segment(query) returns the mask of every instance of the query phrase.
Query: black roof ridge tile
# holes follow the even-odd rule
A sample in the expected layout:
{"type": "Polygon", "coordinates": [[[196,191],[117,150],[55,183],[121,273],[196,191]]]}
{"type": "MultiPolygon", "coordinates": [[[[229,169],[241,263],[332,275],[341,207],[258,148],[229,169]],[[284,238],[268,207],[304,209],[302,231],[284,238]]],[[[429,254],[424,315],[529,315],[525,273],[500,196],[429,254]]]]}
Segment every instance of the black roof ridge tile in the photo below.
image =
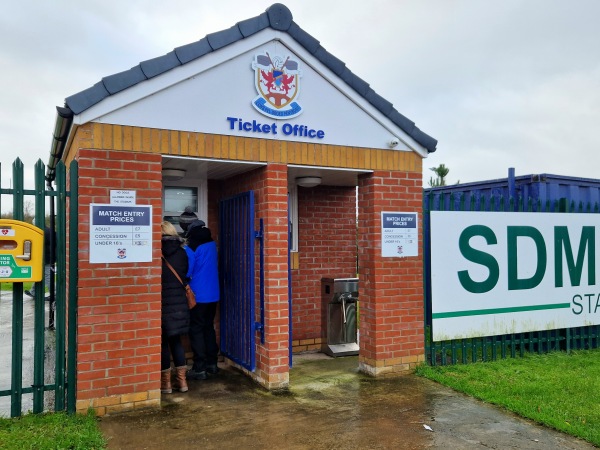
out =
{"type": "Polygon", "coordinates": [[[320,46],[320,42],[315,38],[300,28],[299,25],[292,21],[292,23],[288,30],[288,34],[308,51],[309,53],[314,54],[320,46]]]}
{"type": "Polygon", "coordinates": [[[319,46],[314,55],[316,58],[338,76],[340,76],[344,71],[345,67],[345,63],[330,53],[323,47],[319,46]]]}
{"type": "Polygon", "coordinates": [[[147,79],[140,66],[139,65],[125,71],[111,75],[102,78],[102,81],[109,94],[112,95],[126,89],[147,79]]]}
{"type": "Polygon", "coordinates": [[[211,47],[214,51],[227,46],[244,38],[237,24],[227,29],[212,33],[207,35],[206,37],[211,47]]]}
{"type": "Polygon", "coordinates": [[[178,58],[183,65],[202,56],[213,51],[206,37],[204,37],[198,41],[175,48],[175,52],[178,58]]]}
{"type": "Polygon", "coordinates": [[[245,38],[250,36],[269,27],[270,25],[268,14],[265,12],[258,16],[238,22],[237,25],[243,37],[245,38]]]}
{"type": "Polygon", "coordinates": [[[437,140],[423,132],[410,120],[397,111],[392,104],[374,91],[368,83],[353,73],[344,63],[321,46],[319,41],[300,27],[293,19],[292,14],[286,6],[280,3],[276,3],[267,8],[265,12],[255,17],[241,21],[227,29],[208,34],[198,41],[178,47],[165,55],[142,62],[128,70],[102,78],[102,80],[91,87],[66,98],[65,105],[72,110],[74,114],[79,114],[111,95],[184,64],[257,33],[269,27],[275,30],[285,32],[350,87],[429,152],[436,151],[437,140]]]}
{"type": "Polygon", "coordinates": [[[280,3],[276,3],[269,7],[266,11],[271,27],[276,30],[281,31],[287,31],[290,27],[293,21],[292,13],[286,6],[280,3]]]}
{"type": "Polygon", "coordinates": [[[438,141],[434,138],[425,133],[415,126],[413,130],[409,134],[413,139],[424,147],[430,152],[435,152],[437,144],[438,141]],[[431,148],[433,150],[428,150],[431,148]]]}
{"type": "Polygon", "coordinates": [[[410,135],[415,127],[415,123],[403,115],[395,109],[393,109],[388,116],[388,118],[402,129],[408,134],[410,135]]]}
{"type": "Polygon", "coordinates": [[[91,87],[70,96],[65,99],[65,105],[71,109],[74,114],[79,114],[102,100],[110,95],[103,82],[99,81],[91,87]]]}
{"type": "Polygon", "coordinates": [[[147,78],[150,79],[161,74],[181,65],[181,63],[176,54],[174,50],[167,54],[141,62],[140,62],[139,66],[147,78]]]}
{"type": "Polygon", "coordinates": [[[368,102],[383,113],[387,118],[394,109],[392,103],[388,101],[378,94],[371,88],[370,88],[366,94],[365,97],[368,102]]]}
{"type": "Polygon", "coordinates": [[[346,66],[345,70],[338,76],[344,81],[361,96],[364,97],[369,90],[371,86],[366,82],[356,75],[346,66]]]}

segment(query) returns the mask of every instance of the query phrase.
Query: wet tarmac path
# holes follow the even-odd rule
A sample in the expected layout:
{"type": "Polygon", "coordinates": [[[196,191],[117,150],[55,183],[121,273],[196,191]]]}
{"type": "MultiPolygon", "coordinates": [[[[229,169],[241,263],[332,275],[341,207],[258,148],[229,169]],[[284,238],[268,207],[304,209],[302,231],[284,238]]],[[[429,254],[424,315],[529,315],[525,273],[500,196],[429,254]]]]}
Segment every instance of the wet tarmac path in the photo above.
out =
{"type": "MultiPolygon", "coordinates": [[[[269,393],[236,370],[223,365],[220,374],[207,381],[191,381],[189,393],[163,395],[161,410],[139,411],[100,418],[100,426],[112,449],[336,449],[592,449],[592,445],[555,431],[537,425],[490,405],[482,403],[431,381],[410,375],[388,380],[376,380],[358,373],[357,357],[329,358],[321,353],[294,356],[294,366],[290,373],[290,391],[283,394],[269,393]]],[[[0,300],[0,382],[2,390],[10,388],[12,294],[3,291],[0,300]]],[[[33,369],[33,300],[24,297],[23,385],[30,385],[33,369]]],[[[47,384],[53,380],[53,331],[45,330],[45,376],[47,384]]],[[[0,397],[0,414],[7,417],[10,412],[10,397],[0,397]]],[[[53,410],[53,392],[47,392],[44,399],[45,410],[53,410]]],[[[31,393],[23,395],[23,413],[32,408],[31,393]]]]}
{"type": "Polygon", "coordinates": [[[592,445],[558,432],[539,426],[500,409],[455,392],[434,382],[411,375],[385,380],[375,380],[357,373],[357,357],[329,358],[321,354],[296,356],[290,375],[290,392],[282,394],[269,393],[234,369],[226,368],[210,380],[190,382],[190,392],[163,395],[161,410],[125,413],[100,418],[100,426],[108,440],[110,449],[387,449],[590,449],[592,445]]]}

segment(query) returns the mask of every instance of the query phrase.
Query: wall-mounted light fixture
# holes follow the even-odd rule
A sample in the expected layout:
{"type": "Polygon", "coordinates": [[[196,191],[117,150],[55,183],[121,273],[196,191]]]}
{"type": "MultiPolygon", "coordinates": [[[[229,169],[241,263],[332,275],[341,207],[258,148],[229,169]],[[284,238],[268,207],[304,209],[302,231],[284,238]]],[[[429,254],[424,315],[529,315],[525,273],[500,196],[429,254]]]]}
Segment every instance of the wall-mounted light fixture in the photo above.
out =
{"type": "Polygon", "coordinates": [[[162,171],[162,176],[163,180],[168,181],[176,181],[181,179],[185,176],[186,172],[185,170],[181,169],[171,169],[163,168],[162,171]]]}
{"type": "Polygon", "coordinates": [[[308,188],[317,186],[321,184],[321,177],[315,176],[308,176],[304,177],[300,177],[296,178],[296,184],[299,186],[308,188]]]}

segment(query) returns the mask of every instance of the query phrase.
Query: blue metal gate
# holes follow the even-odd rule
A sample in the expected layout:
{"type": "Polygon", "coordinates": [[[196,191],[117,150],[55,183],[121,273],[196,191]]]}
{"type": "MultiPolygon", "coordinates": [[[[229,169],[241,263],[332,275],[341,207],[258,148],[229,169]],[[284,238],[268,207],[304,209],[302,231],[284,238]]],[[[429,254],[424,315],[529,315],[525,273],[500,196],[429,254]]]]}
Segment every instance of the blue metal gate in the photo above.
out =
{"type": "Polygon", "coordinates": [[[251,190],[242,194],[220,201],[219,208],[219,264],[221,283],[220,314],[221,320],[220,337],[222,354],[250,371],[255,370],[255,330],[263,328],[255,323],[255,242],[255,238],[260,238],[262,233],[255,233],[253,228],[254,222],[254,195],[251,190]]]}

